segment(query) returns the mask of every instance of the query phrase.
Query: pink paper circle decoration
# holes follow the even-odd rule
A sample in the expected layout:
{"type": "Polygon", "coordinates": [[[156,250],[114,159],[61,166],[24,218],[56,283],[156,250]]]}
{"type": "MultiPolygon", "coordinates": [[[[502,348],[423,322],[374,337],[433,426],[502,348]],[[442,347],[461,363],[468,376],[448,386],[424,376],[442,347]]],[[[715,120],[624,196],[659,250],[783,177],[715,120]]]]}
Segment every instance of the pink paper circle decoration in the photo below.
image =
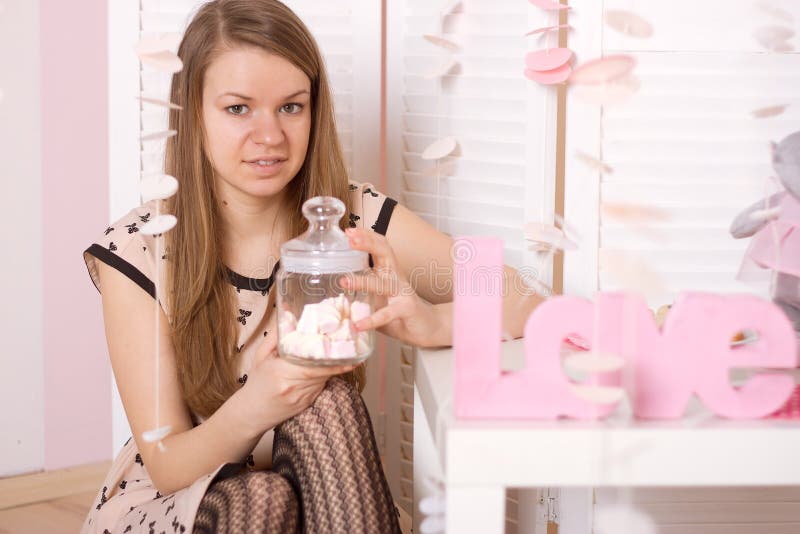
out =
{"type": "Polygon", "coordinates": [[[555,69],[546,71],[537,71],[529,69],[524,69],[524,75],[529,79],[535,82],[545,85],[552,85],[562,83],[568,80],[573,71],[570,65],[567,63],[555,69]]]}
{"type": "Polygon", "coordinates": [[[570,61],[574,53],[569,48],[552,48],[531,52],[526,55],[526,67],[531,70],[538,71],[549,71],[558,68],[570,61]]]}

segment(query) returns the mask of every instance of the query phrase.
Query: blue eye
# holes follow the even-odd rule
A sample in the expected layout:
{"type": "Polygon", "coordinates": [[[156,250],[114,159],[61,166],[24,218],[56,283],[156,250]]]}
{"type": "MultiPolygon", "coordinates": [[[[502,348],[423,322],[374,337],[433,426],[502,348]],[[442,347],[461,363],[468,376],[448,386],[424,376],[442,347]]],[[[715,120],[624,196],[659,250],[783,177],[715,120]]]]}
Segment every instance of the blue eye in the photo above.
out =
{"type": "Polygon", "coordinates": [[[249,110],[248,106],[241,104],[229,106],[226,109],[228,112],[234,115],[243,115],[249,110]]]}
{"type": "Polygon", "coordinates": [[[296,114],[303,110],[303,105],[296,103],[291,103],[283,106],[281,109],[286,112],[290,114],[296,114]]]}

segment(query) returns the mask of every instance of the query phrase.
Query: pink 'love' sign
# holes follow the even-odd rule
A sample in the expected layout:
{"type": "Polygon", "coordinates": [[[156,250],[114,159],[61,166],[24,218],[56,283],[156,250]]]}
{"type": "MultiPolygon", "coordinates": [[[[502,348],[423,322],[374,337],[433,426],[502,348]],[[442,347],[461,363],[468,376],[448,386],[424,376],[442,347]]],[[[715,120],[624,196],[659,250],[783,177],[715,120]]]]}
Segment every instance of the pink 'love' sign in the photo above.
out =
{"type": "Polygon", "coordinates": [[[455,356],[454,405],[457,418],[552,419],[563,417],[590,419],[607,415],[615,409],[615,404],[599,405],[576,396],[572,390],[575,384],[564,373],[561,362],[562,343],[572,333],[592,341],[592,352],[617,355],[625,360],[625,369],[596,375],[595,384],[621,387],[623,372],[632,378],[627,391],[636,417],[652,419],[681,418],[691,396],[695,393],[712,412],[728,418],[760,418],[777,410],[790,396],[795,384],[791,377],[774,373],[759,373],[739,388],[730,385],[729,369],[752,367],[792,368],[796,366],[796,338],[791,325],[781,310],[771,302],[749,295],[682,294],[673,305],[662,330],[658,328],[644,302],[636,295],[620,293],[599,293],[594,302],[578,297],[561,296],[548,299],[531,313],[524,330],[526,367],[516,372],[500,371],[502,300],[502,241],[492,238],[462,238],[459,243],[471,252],[455,256],[454,315],[454,352],[455,356]],[[758,340],[750,344],[732,349],[730,339],[744,328],[757,331],[758,340]]]}

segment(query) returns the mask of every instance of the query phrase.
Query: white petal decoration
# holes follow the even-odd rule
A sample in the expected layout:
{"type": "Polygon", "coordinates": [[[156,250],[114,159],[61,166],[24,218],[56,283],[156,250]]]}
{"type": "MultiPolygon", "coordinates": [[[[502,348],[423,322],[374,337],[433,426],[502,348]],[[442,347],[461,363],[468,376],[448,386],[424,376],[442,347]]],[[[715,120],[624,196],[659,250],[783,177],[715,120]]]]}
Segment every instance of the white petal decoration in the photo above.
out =
{"type": "Polygon", "coordinates": [[[140,228],[141,235],[160,235],[172,229],[177,224],[177,219],[174,215],[168,214],[160,215],[151,220],[140,228]]]}
{"type": "Polygon", "coordinates": [[[142,63],[143,64],[156,70],[171,74],[178,72],[183,68],[182,60],[174,53],[167,51],[160,52],[149,54],[140,54],[139,57],[142,63]]]}
{"type": "Polygon", "coordinates": [[[435,141],[427,147],[426,147],[421,156],[424,160],[434,160],[443,158],[451,154],[457,148],[457,141],[455,137],[448,136],[435,141]]]}
{"type": "Polygon", "coordinates": [[[440,13],[443,15],[448,15],[452,13],[460,11],[462,7],[462,0],[445,0],[440,9],[440,13]]]}
{"type": "Polygon", "coordinates": [[[182,37],[181,33],[174,32],[172,33],[150,34],[141,39],[134,47],[137,55],[148,54],[153,54],[166,51],[177,51],[182,37]]]}
{"type": "Polygon", "coordinates": [[[167,130],[165,131],[156,132],[143,135],[141,139],[142,142],[163,140],[176,135],[178,131],[174,130],[167,130]]]}
{"type": "Polygon", "coordinates": [[[633,37],[646,39],[652,37],[653,33],[653,26],[646,20],[637,14],[623,10],[606,10],[604,18],[606,24],[611,28],[623,34],[633,37]]]}
{"type": "Polygon", "coordinates": [[[453,51],[460,49],[460,45],[448,39],[439,36],[428,34],[426,34],[422,37],[434,45],[453,51]]]}
{"type": "Polygon", "coordinates": [[[172,432],[172,427],[168,425],[146,431],[142,433],[142,437],[145,442],[154,442],[162,440],[162,439],[172,432]]]}
{"type": "Polygon", "coordinates": [[[164,174],[157,174],[143,177],[140,183],[140,192],[144,203],[154,199],[163,200],[172,196],[178,191],[178,181],[172,176],[164,174]]]}
{"type": "Polygon", "coordinates": [[[425,78],[437,78],[446,75],[456,68],[455,67],[459,65],[458,61],[454,59],[448,59],[424,75],[425,78]]]}
{"type": "Polygon", "coordinates": [[[667,292],[660,276],[656,273],[643,260],[619,251],[600,249],[599,264],[602,271],[607,273],[613,284],[619,288],[640,293],[646,297],[657,298],[662,296],[667,292]]]}
{"type": "Polygon", "coordinates": [[[137,97],[141,102],[171,109],[180,110],[184,109],[178,105],[161,99],[141,96],[137,97]]]}
{"type": "Polygon", "coordinates": [[[778,48],[790,46],[785,42],[792,38],[795,34],[794,30],[788,27],[775,25],[769,25],[758,28],[752,35],[766,50],[774,50],[778,48]]]}
{"type": "Polygon", "coordinates": [[[776,219],[780,216],[781,212],[781,206],[777,206],[772,208],[766,209],[754,210],[749,214],[749,218],[755,221],[770,221],[776,219]]]}
{"type": "Polygon", "coordinates": [[[419,527],[421,534],[444,534],[446,527],[446,521],[444,517],[438,516],[431,516],[422,520],[419,527]]]}
{"type": "Polygon", "coordinates": [[[525,239],[540,245],[539,250],[548,250],[552,248],[567,250],[574,250],[578,248],[577,244],[575,243],[566,236],[562,229],[558,228],[553,225],[537,222],[530,222],[525,224],[523,231],[525,239]]]}
{"type": "Polygon", "coordinates": [[[525,36],[529,36],[544,33],[548,33],[562,29],[568,29],[572,27],[568,24],[563,24],[559,25],[555,25],[538,28],[526,33],[525,36]]]}
{"type": "Polygon", "coordinates": [[[598,504],[595,509],[595,534],[618,534],[625,533],[648,534],[657,534],[658,530],[655,524],[651,518],[643,512],[628,505],[616,504],[610,504],[606,505],[598,504]]]}
{"type": "Polygon", "coordinates": [[[552,0],[529,0],[531,4],[544,10],[551,11],[559,10],[570,9],[570,6],[556,2],[552,0]]]}
{"type": "Polygon", "coordinates": [[[575,371],[587,373],[600,373],[618,370],[623,368],[625,364],[625,360],[620,356],[581,351],[582,352],[574,352],[565,357],[563,361],[563,365],[575,371]]]}
{"type": "Polygon", "coordinates": [[[536,71],[550,71],[556,69],[569,62],[573,55],[572,49],[564,48],[551,48],[530,52],[526,56],[526,65],[528,69],[536,71]]]}
{"type": "Polygon", "coordinates": [[[758,8],[765,13],[779,20],[784,22],[789,23],[793,22],[794,18],[792,14],[785,10],[775,6],[766,1],[762,1],[757,4],[758,8]]]}
{"type": "Polygon", "coordinates": [[[426,515],[435,515],[444,514],[446,510],[446,500],[444,494],[436,494],[430,495],[421,499],[418,506],[420,511],[421,512],[426,515]]]}
{"type": "Polygon", "coordinates": [[[605,202],[601,204],[601,211],[604,217],[612,218],[626,223],[635,224],[642,224],[668,220],[669,216],[668,212],[659,208],[637,204],[627,203],[615,203],[605,202]]]}
{"type": "Polygon", "coordinates": [[[775,46],[771,51],[778,53],[787,53],[795,51],[795,47],[791,44],[787,42],[783,42],[785,43],[780,43],[775,46]]]}
{"type": "Polygon", "coordinates": [[[529,69],[524,69],[524,75],[529,79],[543,85],[553,85],[562,83],[568,80],[573,71],[569,63],[567,63],[555,69],[547,71],[536,71],[529,69]]]}
{"type": "Polygon", "coordinates": [[[0,89],[0,102],[1,104],[4,98],[4,93],[2,89],[0,89]]]}
{"type": "Polygon", "coordinates": [[[783,105],[779,105],[766,107],[757,109],[752,111],[751,114],[754,118],[767,118],[779,115],[781,114],[788,108],[789,104],[785,104],[783,105]]]}
{"type": "Polygon", "coordinates": [[[615,54],[588,61],[575,68],[569,79],[570,83],[579,84],[600,84],[610,82],[624,77],[631,73],[636,65],[636,60],[631,56],[623,54],[615,54]]]}
{"type": "Polygon", "coordinates": [[[566,341],[575,346],[586,351],[590,350],[591,346],[590,347],[589,341],[577,334],[571,334],[566,337],[566,341]]]}
{"type": "MultiPolygon", "coordinates": [[[[616,387],[574,384],[570,384],[570,389],[574,395],[586,401],[598,404],[611,404],[621,401],[625,393],[624,388],[616,387]]],[[[623,530],[619,532],[630,532],[623,530]]]]}
{"type": "Polygon", "coordinates": [[[583,163],[593,170],[606,174],[610,174],[613,173],[613,168],[602,161],[592,156],[580,151],[575,151],[575,158],[582,163],[583,163]]]}
{"type": "Polygon", "coordinates": [[[734,347],[748,344],[753,343],[759,339],[757,332],[752,330],[746,329],[741,332],[731,341],[730,346],[734,347]]]}

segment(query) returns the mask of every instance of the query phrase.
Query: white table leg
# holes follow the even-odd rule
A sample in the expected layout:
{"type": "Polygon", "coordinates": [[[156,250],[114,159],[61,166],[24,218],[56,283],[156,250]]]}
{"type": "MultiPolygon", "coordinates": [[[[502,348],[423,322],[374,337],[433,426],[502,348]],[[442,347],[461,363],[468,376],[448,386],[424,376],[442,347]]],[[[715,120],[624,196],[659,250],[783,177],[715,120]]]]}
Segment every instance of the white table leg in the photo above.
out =
{"type": "Polygon", "coordinates": [[[503,534],[505,527],[505,489],[501,486],[494,487],[476,486],[478,487],[448,485],[446,492],[447,525],[446,534],[503,534]]]}

